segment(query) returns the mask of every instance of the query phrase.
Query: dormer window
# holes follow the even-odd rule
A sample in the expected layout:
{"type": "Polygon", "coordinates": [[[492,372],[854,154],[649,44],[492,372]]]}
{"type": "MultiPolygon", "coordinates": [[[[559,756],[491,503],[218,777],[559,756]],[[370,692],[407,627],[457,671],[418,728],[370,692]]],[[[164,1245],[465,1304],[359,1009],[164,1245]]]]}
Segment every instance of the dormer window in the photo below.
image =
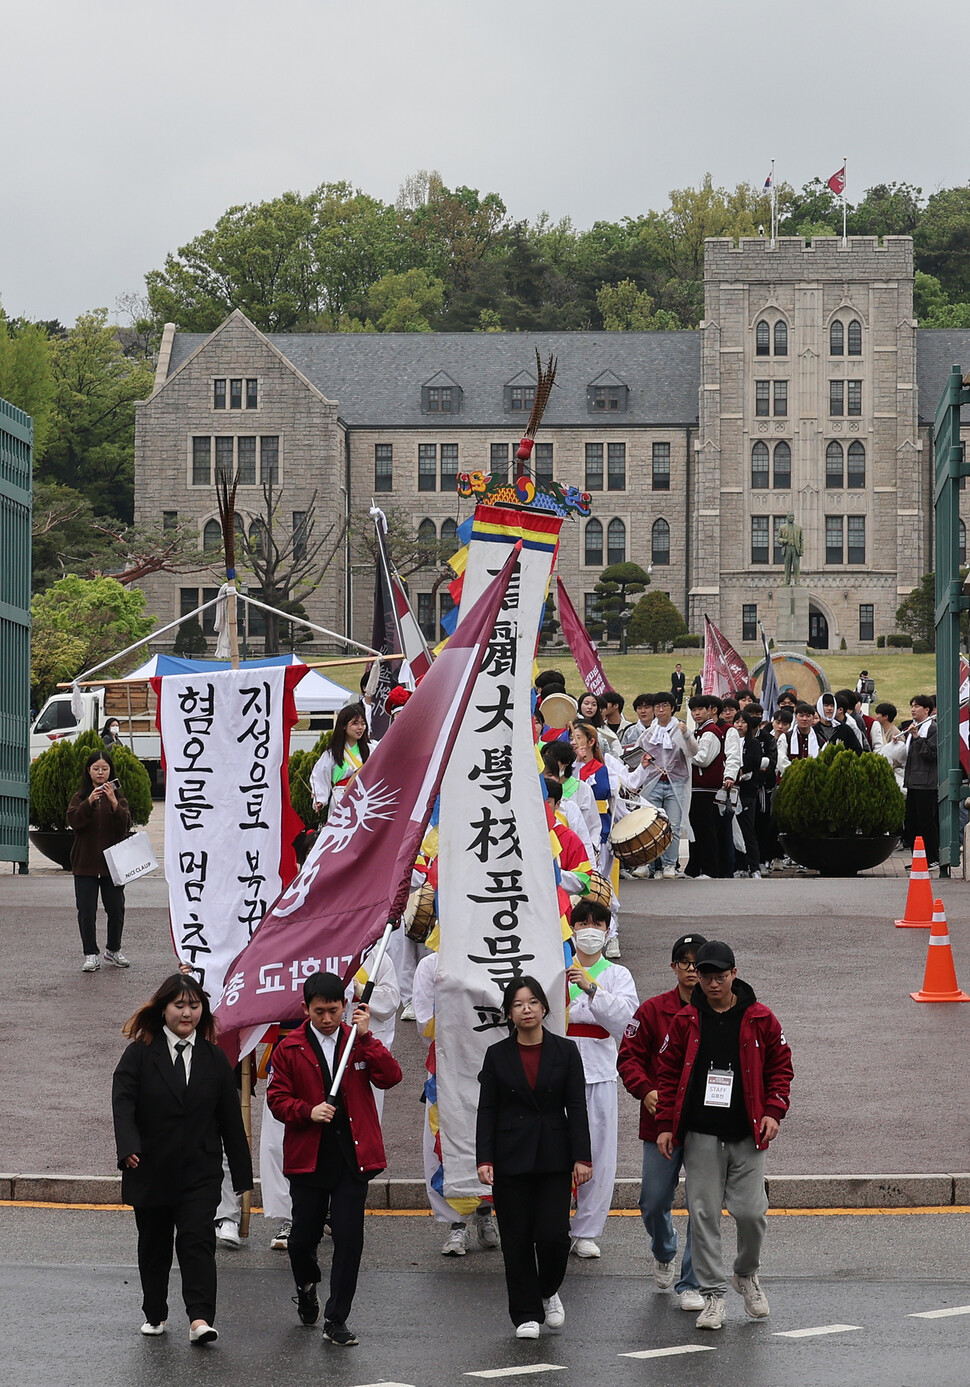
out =
{"type": "Polygon", "coordinates": [[[530,413],[534,405],[536,381],[533,375],[526,371],[522,371],[504,385],[504,408],[506,412],[517,413],[530,413]]]}
{"type": "Polygon", "coordinates": [[[429,387],[427,394],[427,412],[432,413],[448,413],[452,412],[452,387],[429,387]]]}
{"type": "Polygon", "coordinates": [[[462,392],[461,387],[449,376],[441,370],[421,387],[421,413],[437,416],[460,413],[462,392]]]}
{"type": "Polygon", "coordinates": [[[611,372],[606,371],[599,376],[587,387],[587,403],[588,413],[595,414],[626,413],[628,405],[628,387],[611,372]]]}

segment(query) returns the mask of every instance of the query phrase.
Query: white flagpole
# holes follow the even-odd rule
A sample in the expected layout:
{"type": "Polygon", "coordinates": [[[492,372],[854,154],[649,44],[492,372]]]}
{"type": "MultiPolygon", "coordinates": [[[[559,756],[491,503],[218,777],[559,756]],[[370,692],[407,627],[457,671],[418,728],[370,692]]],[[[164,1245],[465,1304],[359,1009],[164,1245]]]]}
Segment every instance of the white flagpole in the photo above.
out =
{"type": "Polygon", "coordinates": [[[846,174],[847,166],[847,156],[843,156],[843,184],[842,197],[843,227],[842,244],[844,248],[847,244],[846,229],[846,192],[847,178],[846,174]]]}
{"type": "Polygon", "coordinates": [[[771,164],[771,248],[774,249],[776,240],[777,230],[777,208],[776,193],[775,170],[775,159],[772,157],[771,164]]]}

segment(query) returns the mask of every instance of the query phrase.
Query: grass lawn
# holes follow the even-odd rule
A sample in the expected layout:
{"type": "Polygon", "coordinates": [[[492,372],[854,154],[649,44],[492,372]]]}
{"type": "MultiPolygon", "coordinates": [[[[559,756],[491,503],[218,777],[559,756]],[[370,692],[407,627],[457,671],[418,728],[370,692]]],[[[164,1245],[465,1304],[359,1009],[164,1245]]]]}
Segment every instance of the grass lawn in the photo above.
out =
{"type": "MultiPolygon", "coordinates": [[[[864,666],[875,681],[877,701],[888,700],[908,715],[910,697],[917,692],[934,692],[936,683],[934,655],[914,655],[906,650],[865,655],[820,653],[816,661],[826,673],[832,688],[854,688],[860,671],[864,666]]],[[[630,703],[638,693],[669,688],[670,676],[678,657],[686,673],[688,689],[694,675],[702,667],[702,652],[698,650],[657,655],[630,654],[625,656],[603,656],[603,663],[609,680],[630,703]]],[[[579,687],[578,672],[568,651],[540,652],[539,668],[559,668],[565,674],[568,689],[574,694],[579,687]]],[[[349,690],[357,690],[366,661],[321,669],[321,673],[349,690]]]]}

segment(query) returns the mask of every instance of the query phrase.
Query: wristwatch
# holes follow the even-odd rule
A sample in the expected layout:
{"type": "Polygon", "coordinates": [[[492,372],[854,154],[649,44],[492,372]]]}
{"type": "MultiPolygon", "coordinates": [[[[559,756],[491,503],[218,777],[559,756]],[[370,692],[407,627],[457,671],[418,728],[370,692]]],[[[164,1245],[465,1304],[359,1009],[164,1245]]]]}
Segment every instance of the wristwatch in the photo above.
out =
{"type": "Polygon", "coordinates": [[[588,990],[587,995],[590,1000],[594,997],[596,992],[598,989],[598,984],[594,981],[592,981],[588,990]]]}

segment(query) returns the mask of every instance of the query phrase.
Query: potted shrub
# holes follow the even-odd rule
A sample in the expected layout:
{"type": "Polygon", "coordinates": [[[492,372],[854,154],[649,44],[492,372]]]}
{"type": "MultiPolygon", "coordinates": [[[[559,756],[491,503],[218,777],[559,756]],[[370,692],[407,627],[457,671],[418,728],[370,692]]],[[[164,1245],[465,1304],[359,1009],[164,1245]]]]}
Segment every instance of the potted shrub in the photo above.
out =
{"type": "Polygon", "coordinates": [[[857,754],[839,743],[831,743],[815,758],[794,761],[784,773],[776,793],[773,811],[780,840],[786,853],[803,866],[817,870],[824,876],[850,876],[884,862],[897,846],[905,812],[905,800],[896,783],[892,768],[884,756],[873,753],[857,754]]]}
{"type": "MultiPolygon", "coordinates": [[[[66,870],[70,870],[70,856],[74,835],[67,823],[67,809],[79,786],[85,760],[95,750],[104,750],[100,735],[88,730],[73,743],[63,739],[55,743],[31,764],[29,786],[30,841],[45,856],[66,870]]],[[[150,777],[141,762],[128,748],[116,746],[110,755],[123,795],[128,801],[133,823],[143,825],[148,822],[152,806],[150,777]]]]}

